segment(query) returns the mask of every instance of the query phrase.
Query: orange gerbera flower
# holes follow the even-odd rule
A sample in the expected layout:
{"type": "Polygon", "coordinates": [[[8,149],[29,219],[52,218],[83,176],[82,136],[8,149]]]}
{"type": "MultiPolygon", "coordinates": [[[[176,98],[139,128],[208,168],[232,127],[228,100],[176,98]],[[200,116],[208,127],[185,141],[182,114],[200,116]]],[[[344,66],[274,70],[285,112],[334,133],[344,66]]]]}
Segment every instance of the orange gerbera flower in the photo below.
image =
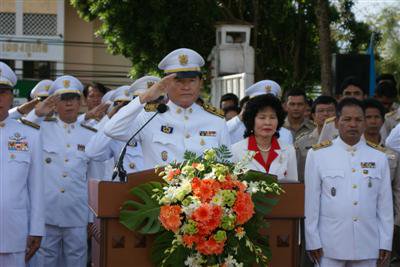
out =
{"type": "Polygon", "coordinates": [[[182,172],[178,169],[172,169],[174,170],[170,170],[168,173],[167,177],[168,181],[171,181],[175,176],[180,174],[182,172]]]}
{"type": "Polygon", "coordinates": [[[212,218],[213,212],[213,206],[209,204],[205,203],[203,204],[201,204],[192,214],[192,218],[196,221],[201,223],[203,222],[207,222],[212,218]]]}
{"type": "Polygon", "coordinates": [[[253,216],[254,212],[254,204],[251,198],[250,194],[244,192],[238,191],[237,194],[235,203],[233,207],[233,209],[235,212],[237,216],[236,217],[236,222],[239,224],[243,224],[246,222],[253,216]]]}
{"type": "Polygon", "coordinates": [[[196,244],[202,240],[202,237],[196,234],[197,235],[188,235],[184,234],[182,238],[183,242],[185,245],[186,246],[190,248],[195,244],[196,244]]]}
{"type": "Polygon", "coordinates": [[[199,242],[196,247],[197,250],[201,253],[205,255],[210,255],[214,254],[217,255],[222,254],[225,243],[225,241],[218,242],[212,237],[211,236],[208,240],[204,240],[199,242]]]}
{"type": "Polygon", "coordinates": [[[160,211],[159,219],[163,226],[165,228],[174,232],[178,232],[180,225],[181,227],[181,219],[180,215],[181,211],[181,207],[177,205],[164,205],[166,206],[161,206],[160,211]]]}
{"type": "Polygon", "coordinates": [[[212,198],[220,188],[220,185],[218,181],[211,179],[202,179],[202,180],[196,177],[192,179],[192,189],[195,196],[199,197],[202,202],[207,202],[211,200],[212,198]]]}

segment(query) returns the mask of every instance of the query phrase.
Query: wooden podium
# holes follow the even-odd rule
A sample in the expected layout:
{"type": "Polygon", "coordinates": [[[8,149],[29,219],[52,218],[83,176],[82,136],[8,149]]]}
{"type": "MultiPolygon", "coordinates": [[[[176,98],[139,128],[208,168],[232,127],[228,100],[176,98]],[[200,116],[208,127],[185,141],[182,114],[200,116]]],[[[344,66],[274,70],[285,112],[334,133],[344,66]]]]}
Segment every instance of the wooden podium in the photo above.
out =
{"type": "MultiPolygon", "coordinates": [[[[148,267],[152,266],[150,259],[150,253],[154,236],[144,235],[132,232],[119,223],[119,214],[122,204],[128,199],[135,198],[128,193],[131,188],[143,183],[160,180],[153,170],[149,170],[129,175],[127,182],[122,183],[118,182],[103,181],[91,179],[89,182],[89,205],[96,217],[94,221],[95,232],[92,238],[92,266],[97,267],[131,267],[133,266],[148,267]]],[[[286,193],[277,197],[279,200],[278,205],[274,206],[267,219],[270,224],[266,232],[269,236],[270,247],[273,255],[270,264],[273,267],[297,267],[299,262],[299,230],[300,220],[304,215],[304,185],[299,183],[281,183],[282,186],[286,193]]]]}

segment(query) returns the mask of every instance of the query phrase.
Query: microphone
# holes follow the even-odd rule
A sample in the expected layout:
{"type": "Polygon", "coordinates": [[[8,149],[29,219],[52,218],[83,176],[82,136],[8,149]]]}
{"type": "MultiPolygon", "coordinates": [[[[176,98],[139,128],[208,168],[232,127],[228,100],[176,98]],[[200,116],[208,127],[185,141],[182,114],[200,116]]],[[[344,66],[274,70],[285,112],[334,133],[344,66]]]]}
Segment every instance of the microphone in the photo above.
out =
{"type": "Polygon", "coordinates": [[[142,126],[138,129],[126,143],[121,151],[117,162],[114,167],[112,178],[113,181],[116,177],[118,174],[120,182],[124,182],[126,181],[127,173],[123,166],[123,160],[126,153],[126,150],[128,145],[145,126],[156,117],[156,115],[164,113],[168,110],[168,106],[165,104],[162,104],[162,103],[157,106],[157,110],[155,114],[142,126]]]}

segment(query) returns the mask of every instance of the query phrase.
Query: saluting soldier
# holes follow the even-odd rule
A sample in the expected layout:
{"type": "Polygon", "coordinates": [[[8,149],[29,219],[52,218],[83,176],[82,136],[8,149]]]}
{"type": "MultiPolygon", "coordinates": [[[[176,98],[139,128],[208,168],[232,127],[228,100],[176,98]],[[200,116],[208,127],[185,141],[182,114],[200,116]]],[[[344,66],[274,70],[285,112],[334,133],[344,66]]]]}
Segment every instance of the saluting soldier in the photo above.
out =
{"type": "Polygon", "coordinates": [[[323,266],[351,266],[374,267],[378,264],[383,264],[389,259],[392,246],[393,224],[393,207],[391,189],[390,170],[386,155],[367,143],[361,137],[365,128],[365,115],[361,101],[351,98],[346,98],[339,103],[336,122],[339,132],[339,137],[332,141],[328,141],[314,146],[309,152],[306,160],[305,181],[305,226],[306,246],[316,264],[323,266]]]}
{"type": "Polygon", "coordinates": [[[146,169],[153,168],[157,165],[166,164],[174,160],[182,161],[184,152],[188,150],[200,154],[206,149],[223,145],[230,146],[230,140],[223,114],[214,108],[207,105],[199,105],[194,102],[199,98],[201,88],[203,84],[201,70],[205,60],[198,53],[190,49],[182,48],[169,53],[160,63],[159,68],[167,74],[160,82],[156,83],[149,89],[142,93],[116,114],[106,124],[104,130],[108,136],[126,142],[155,113],[157,104],[149,104],[166,94],[169,100],[167,103],[168,109],[165,113],[159,114],[137,135],[136,140],[143,147],[144,165],[146,169]]]}
{"type": "Polygon", "coordinates": [[[40,247],[42,237],[45,234],[44,227],[43,173],[41,161],[42,157],[41,143],[38,129],[28,122],[24,120],[20,121],[10,118],[8,111],[11,107],[13,102],[13,88],[17,82],[17,78],[14,72],[4,63],[0,61],[0,176],[0,267],[21,267],[25,265],[40,247]]]}
{"type": "Polygon", "coordinates": [[[316,124],[316,128],[311,132],[306,132],[299,136],[295,142],[296,155],[297,159],[298,169],[298,173],[299,181],[304,182],[304,171],[306,158],[308,150],[314,145],[318,143],[318,138],[324,124],[324,121],[328,118],[335,116],[337,102],[333,97],[329,96],[318,96],[313,103],[311,110],[311,114],[313,118],[314,123],[316,124]]]}
{"type": "MultiPolygon", "coordinates": [[[[83,86],[79,80],[71,76],[61,76],[54,81],[52,88],[55,94],[37,105],[34,112],[28,115],[27,119],[40,125],[40,131],[42,142],[43,158],[40,162],[44,165],[44,171],[46,175],[44,180],[46,211],[46,234],[36,259],[39,266],[56,266],[60,263],[66,266],[85,266],[87,251],[87,227],[89,222],[88,193],[88,167],[90,160],[85,151],[87,143],[95,133],[94,129],[77,122],[78,113],[80,108],[80,99],[83,86]],[[57,117],[51,118],[44,117],[55,109],[57,117]]],[[[103,161],[107,158],[103,155],[98,155],[95,160],[103,161]]]]}

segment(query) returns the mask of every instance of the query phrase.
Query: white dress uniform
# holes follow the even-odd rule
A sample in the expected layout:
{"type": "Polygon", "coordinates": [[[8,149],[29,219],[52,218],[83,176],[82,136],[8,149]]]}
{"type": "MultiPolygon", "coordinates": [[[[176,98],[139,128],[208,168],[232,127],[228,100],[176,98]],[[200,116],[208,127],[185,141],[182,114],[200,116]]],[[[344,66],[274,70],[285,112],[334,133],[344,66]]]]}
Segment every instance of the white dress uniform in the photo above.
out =
{"type": "MultiPolygon", "coordinates": [[[[243,122],[240,120],[239,116],[236,116],[226,122],[231,141],[232,145],[244,139],[245,126],[243,122]]],[[[287,128],[281,127],[279,131],[279,140],[284,143],[289,144],[293,144],[293,137],[291,133],[287,128]]]]}
{"type": "Polygon", "coordinates": [[[43,171],[41,162],[42,156],[41,143],[38,130],[27,126],[11,118],[8,118],[0,123],[0,161],[1,165],[0,176],[0,266],[26,266],[24,261],[27,237],[28,235],[37,236],[44,236],[44,211],[43,188],[43,171]],[[15,262],[10,261],[13,257],[15,262]]]}
{"type": "MultiPolygon", "coordinates": [[[[9,116],[0,122],[0,267],[20,267],[25,266],[25,254],[28,236],[44,236],[45,231],[44,226],[43,174],[43,169],[41,163],[42,155],[41,144],[38,130],[31,127],[32,125],[23,120],[19,122],[9,116]]],[[[5,63],[0,62],[0,84],[3,90],[12,90],[18,80],[15,74],[5,63]]]]}
{"type": "MultiPolygon", "coordinates": [[[[43,241],[37,259],[38,266],[57,266],[61,263],[66,266],[85,266],[87,250],[87,227],[91,214],[88,207],[88,168],[90,160],[85,151],[87,144],[95,133],[92,129],[77,122],[71,123],[65,123],[58,117],[47,119],[40,118],[33,114],[32,118],[34,123],[40,124],[40,133],[42,142],[43,156],[41,162],[44,166],[44,172],[46,176],[44,180],[44,192],[46,207],[46,236],[43,241]]],[[[61,76],[54,82],[55,94],[72,93],[80,94],[83,86],[77,79],[71,76],[61,76]]],[[[106,161],[105,155],[99,155],[93,160],[106,161]]]]}
{"type": "Polygon", "coordinates": [[[360,140],[356,145],[350,146],[345,143],[339,137],[334,140],[313,146],[313,149],[309,150],[306,162],[305,179],[305,224],[306,246],[307,250],[323,249],[324,254],[320,266],[345,266],[342,262],[364,261],[360,266],[371,266],[376,263],[380,249],[391,250],[393,230],[393,208],[391,190],[391,186],[389,165],[385,154],[367,145],[364,140],[360,140]]]}
{"type": "MultiPolygon", "coordinates": [[[[269,173],[277,176],[278,180],[298,181],[297,167],[295,151],[293,146],[285,143],[278,139],[280,149],[275,151],[278,155],[272,162],[270,166],[269,173]]],[[[245,156],[250,152],[248,149],[249,138],[247,138],[233,145],[231,150],[233,155],[232,161],[237,162],[242,161],[245,156]]],[[[266,172],[265,168],[256,160],[253,158],[248,164],[247,168],[258,171],[262,172],[266,172]]]]}

